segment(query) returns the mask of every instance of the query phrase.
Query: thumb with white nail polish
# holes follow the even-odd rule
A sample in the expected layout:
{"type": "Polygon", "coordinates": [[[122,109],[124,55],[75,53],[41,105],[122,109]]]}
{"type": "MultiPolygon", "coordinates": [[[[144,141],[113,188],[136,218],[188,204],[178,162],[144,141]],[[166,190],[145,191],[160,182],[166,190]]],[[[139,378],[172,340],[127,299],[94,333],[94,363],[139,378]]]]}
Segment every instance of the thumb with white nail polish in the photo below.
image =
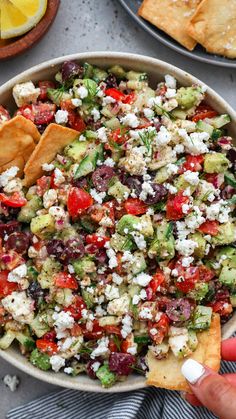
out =
{"type": "Polygon", "coordinates": [[[221,419],[236,419],[236,388],[226,379],[205,366],[192,359],[187,359],[182,366],[182,373],[188,382],[193,392],[199,401],[221,419]]]}

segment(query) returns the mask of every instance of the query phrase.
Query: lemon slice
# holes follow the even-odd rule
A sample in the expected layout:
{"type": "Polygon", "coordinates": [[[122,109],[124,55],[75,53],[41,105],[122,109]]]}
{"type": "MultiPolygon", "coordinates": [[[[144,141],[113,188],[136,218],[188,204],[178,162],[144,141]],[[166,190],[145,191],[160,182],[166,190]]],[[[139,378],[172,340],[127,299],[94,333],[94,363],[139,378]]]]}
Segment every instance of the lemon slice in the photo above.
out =
{"type": "Polygon", "coordinates": [[[47,7],[47,0],[0,0],[0,29],[1,39],[6,39],[14,37],[19,36],[27,32],[35,26],[41,19],[44,15],[46,11],[47,7]]]}

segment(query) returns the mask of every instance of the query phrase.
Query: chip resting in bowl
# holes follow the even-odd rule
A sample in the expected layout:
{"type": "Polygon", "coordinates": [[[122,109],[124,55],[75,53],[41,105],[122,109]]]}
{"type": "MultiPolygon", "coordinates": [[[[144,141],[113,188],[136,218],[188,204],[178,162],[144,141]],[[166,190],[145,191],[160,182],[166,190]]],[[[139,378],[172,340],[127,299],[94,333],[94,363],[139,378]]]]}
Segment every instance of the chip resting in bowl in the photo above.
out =
{"type": "Polygon", "coordinates": [[[1,107],[0,119],[2,123],[0,134],[17,122],[17,136],[12,133],[7,137],[24,158],[24,167],[17,168],[14,155],[3,162],[12,162],[10,168],[0,174],[0,323],[0,349],[5,350],[14,342],[19,342],[21,351],[32,365],[44,371],[63,372],[70,375],[86,374],[92,379],[99,380],[105,389],[135,373],[146,375],[148,384],[171,389],[187,389],[186,381],[180,376],[180,366],[186,358],[193,357],[217,370],[220,362],[220,323],[229,319],[236,304],[235,196],[236,184],[235,171],[236,151],[228,131],[229,115],[219,113],[206,102],[206,90],[204,85],[181,86],[170,73],[159,82],[150,85],[147,74],[114,66],[106,70],[91,65],[68,61],[63,64],[54,81],[25,82],[14,86],[18,117],[11,119],[7,110],[1,107]],[[26,125],[31,134],[32,151],[26,160],[22,145],[26,125]]]}

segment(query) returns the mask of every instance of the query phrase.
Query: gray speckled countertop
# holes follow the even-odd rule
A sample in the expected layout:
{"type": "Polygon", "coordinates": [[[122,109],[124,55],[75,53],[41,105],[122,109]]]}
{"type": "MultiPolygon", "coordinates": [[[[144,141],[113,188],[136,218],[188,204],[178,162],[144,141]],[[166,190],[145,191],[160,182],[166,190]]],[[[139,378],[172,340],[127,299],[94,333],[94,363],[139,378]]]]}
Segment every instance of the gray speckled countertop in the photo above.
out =
{"type": "MultiPolygon", "coordinates": [[[[7,62],[0,63],[0,85],[16,74],[36,64],[61,55],[78,52],[105,50],[138,53],[152,56],[169,62],[191,73],[212,87],[226,99],[232,106],[236,105],[235,93],[236,83],[236,70],[226,69],[196,62],[183,56],[179,55],[156,41],[134,23],[122,8],[117,0],[61,0],[61,5],[55,21],[45,38],[35,47],[22,56],[7,62]]],[[[0,419],[4,419],[9,409],[20,405],[50,392],[59,390],[59,388],[34,379],[1,360],[0,361],[0,398],[1,402],[0,419]],[[6,373],[16,374],[20,377],[21,383],[17,391],[13,393],[2,384],[2,378],[6,373]]]]}

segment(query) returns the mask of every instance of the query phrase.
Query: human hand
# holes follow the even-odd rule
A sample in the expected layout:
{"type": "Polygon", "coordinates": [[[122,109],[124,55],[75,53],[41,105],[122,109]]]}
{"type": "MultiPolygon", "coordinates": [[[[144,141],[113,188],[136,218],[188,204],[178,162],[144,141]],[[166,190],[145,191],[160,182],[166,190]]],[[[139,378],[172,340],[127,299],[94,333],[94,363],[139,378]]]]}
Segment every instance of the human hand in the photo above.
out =
{"type": "MultiPolygon", "coordinates": [[[[194,394],[185,394],[184,397],[189,403],[195,406],[205,406],[221,419],[236,419],[236,374],[226,374],[220,375],[209,368],[189,358],[182,366],[182,373],[187,380],[194,394]]],[[[221,351],[222,359],[228,361],[236,361],[236,338],[228,339],[222,342],[221,351]]]]}

